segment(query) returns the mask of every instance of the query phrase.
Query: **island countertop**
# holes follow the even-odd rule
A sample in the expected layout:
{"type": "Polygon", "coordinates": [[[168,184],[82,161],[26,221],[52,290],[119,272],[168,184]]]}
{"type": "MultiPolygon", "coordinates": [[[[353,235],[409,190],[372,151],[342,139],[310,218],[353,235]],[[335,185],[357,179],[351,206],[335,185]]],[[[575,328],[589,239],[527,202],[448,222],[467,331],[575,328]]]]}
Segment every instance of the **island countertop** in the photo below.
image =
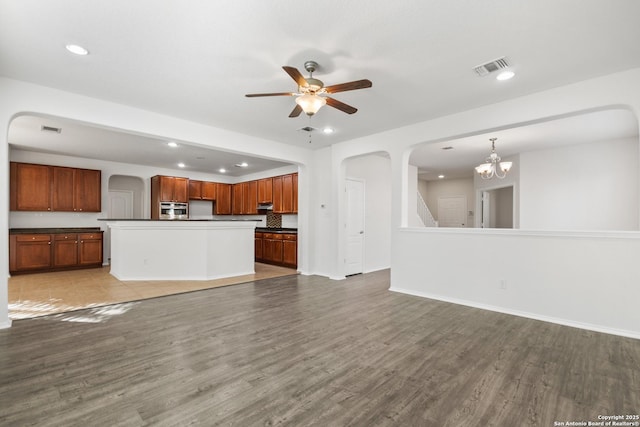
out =
{"type": "Polygon", "coordinates": [[[132,220],[104,219],[110,230],[111,256],[111,274],[120,280],[209,280],[250,274],[254,273],[254,232],[256,225],[256,220],[132,220]]]}

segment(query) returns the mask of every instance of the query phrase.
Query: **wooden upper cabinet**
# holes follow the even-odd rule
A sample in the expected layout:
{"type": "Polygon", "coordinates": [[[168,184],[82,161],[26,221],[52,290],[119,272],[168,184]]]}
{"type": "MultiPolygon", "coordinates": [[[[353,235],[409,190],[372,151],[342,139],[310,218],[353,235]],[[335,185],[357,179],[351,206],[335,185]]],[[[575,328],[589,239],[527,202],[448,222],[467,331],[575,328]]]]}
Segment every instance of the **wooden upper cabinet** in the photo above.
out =
{"type": "Polygon", "coordinates": [[[258,192],[258,203],[273,203],[273,178],[265,178],[258,180],[257,184],[258,192]]]}
{"type": "Polygon", "coordinates": [[[97,170],[81,169],[65,167],[18,163],[11,162],[10,167],[10,210],[48,211],[68,211],[101,212],[101,171],[97,170]]]}
{"type": "Polygon", "coordinates": [[[283,197],[282,176],[273,177],[273,213],[283,213],[283,197]]]}
{"type": "Polygon", "coordinates": [[[10,210],[37,211],[47,211],[51,210],[51,168],[46,165],[29,164],[10,162],[10,210]]]}
{"type": "Polygon", "coordinates": [[[75,193],[74,189],[75,185],[75,169],[64,167],[55,167],[52,168],[52,183],[51,192],[52,190],[51,205],[53,211],[74,211],[74,197],[75,193]]]}
{"type": "Polygon", "coordinates": [[[298,175],[299,174],[295,173],[292,175],[293,179],[293,190],[292,188],[293,193],[292,198],[293,196],[293,213],[298,213],[298,175]]]}
{"type": "Polygon", "coordinates": [[[216,183],[214,182],[203,181],[193,180],[189,180],[189,200],[203,200],[214,201],[216,198],[216,183]]]}
{"type": "Polygon", "coordinates": [[[232,184],[232,212],[234,215],[243,214],[243,199],[244,189],[242,183],[232,184]]]}
{"type": "Polygon", "coordinates": [[[156,188],[158,200],[151,201],[156,203],[163,202],[182,202],[187,203],[189,198],[189,182],[188,178],[165,176],[154,176],[152,179],[152,193],[154,193],[154,186],[158,186],[156,188]]]}
{"type": "Polygon", "coordinates": [[[258,181],[251,181],[243,183],[243,214],[257,214],[257,201],[258,181]]]}
{"type": "Polygon", "coordinates": [[[282,176],[282,213],[293,213],[293,176],[290,174],[282,176]]]}
{"type": "Polygon", "coordinates": [[[216,201],[214,205],[213,213],[217,215],[228,215],[232,213],[231,196],[231,184],[216,183],[216,201]]]}
{"type": "Polygon", "coordinates": [[[217,187],[215,182],[212,182],[204,181],[201,186],[202,186],[201,194],[202,196],[202,200],[207,200],[212,201],[216,200],[216,187],[217,187]]]}
{"type": "Polygon", "coordinates": [[[273,212],[276,213],[286,214],[297,213],[297,174],[287,174],[289,175],[278,176],[273,178],[273,212]]]}
{"type": "Polygon", "coordinates": [[[75,173],[74,210],[80,212],[101,212],[101,171],[97,170],[81,169],[76,169],[75,173]]]}
{"type": "Polygon", "coordinates": [[[189,199],[192,200],[201,200],[202,198],[202,181],[193,180],[189,180],[189,199]]]}

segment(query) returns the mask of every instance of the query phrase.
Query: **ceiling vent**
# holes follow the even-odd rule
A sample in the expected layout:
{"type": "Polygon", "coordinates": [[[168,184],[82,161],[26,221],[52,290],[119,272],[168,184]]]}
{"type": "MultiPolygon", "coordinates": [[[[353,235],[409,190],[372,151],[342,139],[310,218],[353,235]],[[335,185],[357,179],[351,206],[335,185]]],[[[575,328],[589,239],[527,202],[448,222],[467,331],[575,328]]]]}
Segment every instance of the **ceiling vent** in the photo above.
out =
{"type": "Polygon", "coordinates": [[[313,132],[317,131],[317,129],[310,126],[306,126],[299,129],[297,130],[300,131],[309,132],[313,132]]]}
{"type": "Polygon", "coordinates": [[[497,59],[487,63],[477,66],[473,69],[478,76],[484,76],[499,70],[505,69],[509,67],[509,63],[505,57],[501,58],[497,59]]]}
{"type": "Polygon", "coordinates": [[[61,128],[54,127],[50,126],[42,125],[41,127],[41,131],[59,133],[61,133],[61,128]]]}

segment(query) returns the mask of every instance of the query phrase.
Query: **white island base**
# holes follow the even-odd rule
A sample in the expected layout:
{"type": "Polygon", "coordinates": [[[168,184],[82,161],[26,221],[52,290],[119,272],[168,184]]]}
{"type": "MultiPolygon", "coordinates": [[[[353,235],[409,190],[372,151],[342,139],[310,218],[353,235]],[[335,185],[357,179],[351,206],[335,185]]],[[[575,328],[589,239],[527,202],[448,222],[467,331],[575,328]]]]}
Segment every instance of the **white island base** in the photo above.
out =
{"type": "Polygon", "coordinates": [[[111,274],[121,281],[146,280],[209,280],[251,274],[255,273],[254,265],[255,221],[197,221],[139,220],[106,220],[111,236],[111,274]]]}

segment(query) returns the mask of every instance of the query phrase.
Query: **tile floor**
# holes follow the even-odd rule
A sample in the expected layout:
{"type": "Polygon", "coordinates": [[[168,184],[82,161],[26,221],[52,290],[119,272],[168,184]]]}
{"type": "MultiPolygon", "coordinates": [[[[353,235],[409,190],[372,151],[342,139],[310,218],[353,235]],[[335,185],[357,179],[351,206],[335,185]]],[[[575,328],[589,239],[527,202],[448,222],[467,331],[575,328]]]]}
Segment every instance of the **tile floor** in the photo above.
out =
{"type": "Polygon", "coordinates": [[[85,308],[98,307],[106,305],[133,301],[162,296],[247,282],[257,280],[296,274],[296,270],[267,264],[255,263],[255,274],[205,281],[120,281],[109,274],[109,267],[79,270],[19,275],[11,277],[8,284],[9,317],[14,320],[67,312],[85,308]]]}

